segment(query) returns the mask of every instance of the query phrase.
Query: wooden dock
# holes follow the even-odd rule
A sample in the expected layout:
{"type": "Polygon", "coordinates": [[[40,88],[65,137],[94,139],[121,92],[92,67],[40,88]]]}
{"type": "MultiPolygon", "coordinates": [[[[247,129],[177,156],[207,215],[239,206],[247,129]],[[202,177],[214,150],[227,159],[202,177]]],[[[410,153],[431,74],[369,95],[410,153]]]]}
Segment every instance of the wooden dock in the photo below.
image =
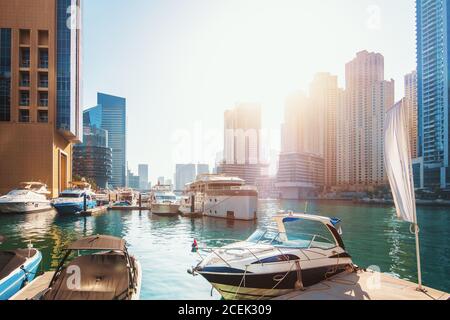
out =
{"type": "Polygon", "coordinates": [[[37,277],[30,283],[21,290],[15,295],[8,300],[30,300],[43,291],[47,289],[49,285],[54,274],[54,272],[47,272],[42,275],[37,277]]]}
{"type": "Polygon", "coordinates": [[[450,294],[430,288],[425,288],[427,292],[421,292],[416,290],[418,285],[409,281],[398,279],[388,275],[368,270],[366,271],[359,271],[356,273],[350,273],[346,272],[331,278],[307,289],[304,291],[298,291],[273,299],[276,300],[450,300],[450,294]]]}
{"type": "Polygon", "coordinates": [[[85,211],[81,212],[80,215],[84,217],[94,216],[98,216],[107,213],[108,209],[108,207],[106,206],[101,206],[85,211]]]}

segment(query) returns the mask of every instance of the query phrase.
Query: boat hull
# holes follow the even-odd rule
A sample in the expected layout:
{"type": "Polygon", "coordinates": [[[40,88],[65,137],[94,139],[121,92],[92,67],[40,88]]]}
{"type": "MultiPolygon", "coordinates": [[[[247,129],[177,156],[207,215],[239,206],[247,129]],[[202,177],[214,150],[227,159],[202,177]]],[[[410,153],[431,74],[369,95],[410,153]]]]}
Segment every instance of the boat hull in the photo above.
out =
{"type": "MultiPolygon", "coordinates": [[[[67,202],[63,203],[57,203],[53,204],[54,208],[56,209],[59,214],[77,214],[84,211],[84,203],[82,202],[67,202]]],[[[86,207],[88,210],[96,207],[96,205],[95,201],[88,201],[86,205],[86,207]]]]}
{"type": "Polygon", "coordinates": [[[204,204],[204,215],[212,217],[236,220],[252,221],[257,219],[257,195],[250,194],[248,195],[208,195],[204,204]]]}
{"type": "Polygon", "coordinates": [[[38,270],[39,265],[42,259],[42,254],[36,250],[36,254],[31,258],[26,261],[23,265],[24,269],[28,272],[25,272],[19,267],[9,274],[9,275],[2,279],[0,279],[0,300],[8,300],[29,283],[34,279],[38,270]]]}
{"type": "Polygon", "coordinates": [[[5,214],[12,214],[29,213],[33,213],[51,210],[52,208],[50,202],[35,202],[32,201],[28,202],[16,202],[0,203],[0,213],[5,214]]]}
{"type": "Polygon", "coordinates": [[[178,204],[152,204],[151,207],[151,212],[156,215],[169,216],[177,216],[179,215],[179,211],[180,205],[178,204]]]}
{"type": "MultiPolygon", "coordinates": [[[[251,300],[270,299],[290,293],[296,290],[296,284],[299,278],[298,270],[292,269],[276,272],[255,274],[249,273],[245,274],[244,280],[244,273],[219,273],[199,272],[222,296],[225,300],[251,300]]],[[[301,271],[301,276],[303,287],[310,287],[332,276],[344,272],[348,264],[322,267],[307,269],[301,271]]]]}

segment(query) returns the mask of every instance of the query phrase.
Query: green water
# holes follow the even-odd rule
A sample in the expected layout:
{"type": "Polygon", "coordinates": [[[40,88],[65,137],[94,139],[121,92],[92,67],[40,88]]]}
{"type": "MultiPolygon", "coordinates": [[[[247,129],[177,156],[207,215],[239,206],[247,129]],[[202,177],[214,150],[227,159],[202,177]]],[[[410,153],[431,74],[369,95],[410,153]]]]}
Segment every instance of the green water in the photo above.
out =
{"type": "MultiPolygon", "coordinates": [[[[124,238],[129,243],[129,251],[139,259],[143,268],[142,299],[220,299],[216,293],[211,296],[211,287],[203,278],[190,276],[186,270],[197,263],[199,257],[190,250],[194,238],[201,242],[210,239],[245,239],[259,226],[265,226],[271,223],[271,216],[281,209],[303,212],[305,203],[294,202],[260,201],[259,206],[259,218],[257,222],[237,222],[208,218],[192,220],[185,218],[168,218],[158,217],[146,212],[110,212],[102,216],[85,218],[70,216],[61,216],[53,212],[24,215],[0,215],[0,234],[8,238],[0,249],[24,248],[31,239],[34,246],[42,251],[44,257],[42,269],[46,271],[55,268],[65,246],[79,237],[95,234],[107,234],[124,238]]],[[[344,241],[355,263],[363,267],[374,265],[378,266],[382,272],[388,272],[401,278],[417,281],[414,236],[409,233],[409,224],[396,220],[393,208],[364,206],[338,202],[309,203],[308,212],[338,217],[343,220],[344,241]]],[[[418,208],[418,216],[421,227],[421,247],[424,285],[450,292],[450,209],[418,208]]]]}

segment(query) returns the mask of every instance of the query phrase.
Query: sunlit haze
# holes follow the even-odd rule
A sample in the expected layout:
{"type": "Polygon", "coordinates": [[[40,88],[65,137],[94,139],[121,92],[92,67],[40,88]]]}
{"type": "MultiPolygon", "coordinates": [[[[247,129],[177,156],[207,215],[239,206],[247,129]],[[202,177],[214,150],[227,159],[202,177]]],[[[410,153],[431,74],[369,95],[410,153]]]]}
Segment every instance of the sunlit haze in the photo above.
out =
{"type": "Polygon", "coordinates": [[[96,92],[102,92],[127,98],[128,116],[127,155],[130,168],[136,173],[138,163],[149,163],[152,183],[159,175],[172,179],[176,162],[204,162],[213,165],[217,154],[223,150],[223,112],[238,102],[257,102],[263,106],[263,126],[272,132],[266,146],[278,151],[280,143],[279,131],[283,116],[285,100],[290,93],[299,90],[306,91],[316,72],[328,72],[338,75],[340,86],[345,87],[344,66],[361,50],[380,52],[385,56],[385,78],[396,80],[396,99],[403,97],[403,76],[415,68],[415,6],[412,0],[379,1],[355,0],[325,0],[317,1],[295,0],[132,0],[97,0],[84,2],[84,107],[88,108],[96,104],[96,92]],[[191,134],[191,151],[175,157],[180,143],[186,143],[180,136],[191,134]]]}

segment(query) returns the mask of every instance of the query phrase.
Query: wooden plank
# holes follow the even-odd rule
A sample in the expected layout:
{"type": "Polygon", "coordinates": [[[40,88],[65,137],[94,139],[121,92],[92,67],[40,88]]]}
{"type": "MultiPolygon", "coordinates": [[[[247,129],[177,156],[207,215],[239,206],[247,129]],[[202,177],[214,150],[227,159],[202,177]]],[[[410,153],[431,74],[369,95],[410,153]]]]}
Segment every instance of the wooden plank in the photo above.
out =
{"type": "Polygon", "coordinates": [[[42,275],[36,278],[30,283],[17,293],[17,294],[10,298],[10,300],[29,300],[48,288],[49,285],[54,274],[54,272],[47,272],[42,275]]]}
{"type": "Polygon", "coordinates": [[[368,270],[369,271],[359,271],[356,273],[345,273],[338,275],[309,288],[304,291],[297,291],[277,298],[274,300],[446,300],[450,299],[450,294],[430,288],[425,288],[427,292],[421,292],[416,290],[418,285],[412,282],[395,278],[393,276],[368,270]]]}

